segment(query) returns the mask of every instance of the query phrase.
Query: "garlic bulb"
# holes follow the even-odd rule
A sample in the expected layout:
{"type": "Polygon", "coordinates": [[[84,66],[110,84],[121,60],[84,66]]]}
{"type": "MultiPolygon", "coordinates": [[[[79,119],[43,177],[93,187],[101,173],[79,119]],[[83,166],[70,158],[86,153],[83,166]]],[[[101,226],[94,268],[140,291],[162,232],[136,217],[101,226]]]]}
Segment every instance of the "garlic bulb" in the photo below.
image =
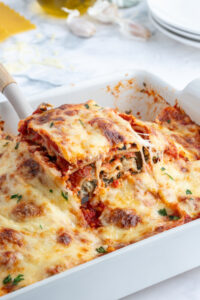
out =
{"type": "Polygon", "coordinates": [[[125,35],[131,38],[136,38],[146,40],[150,37],[151,37],[151,33],[148,29],[143,26],[139,24],[134,22],[135,21],[124,19],[122,19],[118,21],[118,23],[120,27],[120,32],[125,35]]]}
{"type": "Polygon", "coordinates": [[[94,24],[82,18],[74,18],[68,23],[68,27],[73,34],[78,36],[81,37],[88,38],[93,36],[96,32],[96,28],[94,24]]]}
{"type": "Polygon", "coordinates": [[[119,17],[119,14],[118,9],[116,5],[108,2],[109,1],[104,1],[100,0],[96,2],[94,6],[88,9],[88,15],[96,20],[101,21],[99,22],[107,24],[112,23],[116,23],[116,21],[119,17]]]}
{"type": "Polygon", "coordinates": [[[69,13],[68,17],[66,21],[68,27],[71,32],[75,35],[81,37],[87,38],[91,37],[96,33],[96,29],[95,25],[91,22],[82,17],[80,17],[80,14],[78,10],[72,10],[65,8],[63,8],[64,11],[68,13],[69,13]]]}
{"type": "MultiPolygon", "coordinates": [[[[143,26],[131,20],[127,19],[124,18],[120,16],[118,8],[115,3],[111,3],[105,0],[98,0],[94,5],[93,7],[89,8],[88,13],[89,16],[94,19],[97,20],[102,23],[109,24],[118,24],[120,28],[120,32],[125,35],[132,38],[136,38],[145,40],[149,38],[151,35],[150,31],[143,26]]],[[[135,15],[136,17],[136,12],[135,15]]]]}
{"type": "MultiPolygon", "coordinates": [[[[116,5],[105,0],[97,0],[93,7],[89,8],[87,13],[89,17],[99,21],[100,22],[106,24],[118,24],[121,33],[131,38],[134,38],[146,40],[151,36],[151,32],[147,28],[131,20],[123,18],[120,15],[118,9],[116,5]]],[[[80,14],[78,10],[72,10],[65,8],[62,9],[69,14],[66,22],[69,29],[73,34],[82,37],[87,38],[91,37],[96,33],[96,29],[95,25],[84,17],[80,17],[80,14]]]]}

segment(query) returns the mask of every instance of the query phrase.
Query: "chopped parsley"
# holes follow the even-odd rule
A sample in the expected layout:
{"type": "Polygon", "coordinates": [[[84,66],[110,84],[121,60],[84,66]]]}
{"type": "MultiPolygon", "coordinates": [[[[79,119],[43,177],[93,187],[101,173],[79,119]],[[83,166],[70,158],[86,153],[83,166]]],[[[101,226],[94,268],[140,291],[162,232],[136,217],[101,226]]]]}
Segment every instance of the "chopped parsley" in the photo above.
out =
{"type": "Polygon", "coordinates": [[[6,147],[9,143],[10,142],[6,142],[3,146],[4,147],[6,147]]]}
{"type": "Polygon", "coordinates": [[[67,201],[68,201],[68,192],[65,192],[61,191],[61,194],[63,198],[67,201]]]}
{"type": "Polygon", "coordinates": [[[19,274],[19,275],[15,277],[12,283],[13,285],[17,285],[19,282],[24,280],[24,275],[23,274],[19,274]]]}
{"type": "Polygon", "coordinates": [[[168,216],[170,220],[177,220],[181,218],[179,216],[175,216],[172,215],[168,216]]]}
{"type": "Polygon", "coordinates": [[[191,195],[192,194],[191,190],[187,189],[186,191],[186,195],[191,195]]]}
{"type": "Polygon", "coordinates": [[[158,210],[158,213],[162,216],[167,216],[167,212],[165,208],[158,210]]]}
{"type": "Polygon", "coordinates": [[[43,229],[43,227],[40,223],[39,227],[40,225],[40,229],[43,229]]]}
{"type": "Polygon", "coordinates": [[[80,118],[79,120],[80,124],[84,127],[84,124],[80,118]]]}
{"type": "Polygon", "coordinates": [[[170,125],[171,121],[170,118],[169,120],[168,118],[167,123],[169,123],[170,125]]]}
{"type": "Polygon", "coordinates": [[[53,190],[51,189],[48,190],[50,191],[48,192],[53,193],[53,190]]]}
{"type": "Polygon", "coordinates": [[[20,142],[17,142],[15,146],[15,150],[17,150],[19,147],[20,142]]]}
{"type": "Polygon", "coordinates": [[[167,175],[171,180],[174,180],[174,178],[169,174],[165,172],[163,175],[167,175]]]}
{"type": "Polygon", "coordinates": [[[166,209],[164,208],[159,210],[158,209],[158,213],[162,216],[168,216],[169,220],[176,220],[180,219],[180,217],[175,215],[168,215],[166,209]]]}
{"type": "Polygon", "coordinates": [[[54,124],[52,121],[50,124],[50,128],[52,128],[54,124]]]}
{"type": "Polygon", "coordinates": [[[17,198],[17,203],[22,199],[22,195],[17,193],[18,194],[15,194],[11,195],[10,199],[14,199],[17,198]]]}
{"type": "Polygon", "coordinates": [[[88,104],[87,103],[84,105],[88,110],[90,108],[88,104]]]}
{"type": "Polygon", "coordinates": [[[3,279],[3,283],[4,285],[9,283],[12,282],[12,278],[10,274],[3,279]]]}
{"type": "MultiPolygon", "coordinates": [[[[171,175],[166,172],[164,173],[163,174],[163,175],[167,175],[171,180],[175,180],[174,179],[171,175]]],[[[161,171],[165,171],[167,169],[163,167],[162,166],[161,171]]]]}
{"type": "Polygon", "coordinates": [[[19,282],[24,280],[24,275],[22,274],[17,275],[13,280],[10,274],[8,276],[3,279],[3,284],[5,285],[11,283],[12,283],[13,286],[17,285],[19,282]]]}
{"type": "Polygon", "coordinates": [[[6,140],[10,140],[10,136],[8,134],[5,138],[6,140]]]}
{"type": "Polygon", "coordinates": [[[102,246],[98,247],[100,248],[96,248],[96,250],[97,252],[103,254],[108,252],[103,248],[105,247],[102,246]]]}

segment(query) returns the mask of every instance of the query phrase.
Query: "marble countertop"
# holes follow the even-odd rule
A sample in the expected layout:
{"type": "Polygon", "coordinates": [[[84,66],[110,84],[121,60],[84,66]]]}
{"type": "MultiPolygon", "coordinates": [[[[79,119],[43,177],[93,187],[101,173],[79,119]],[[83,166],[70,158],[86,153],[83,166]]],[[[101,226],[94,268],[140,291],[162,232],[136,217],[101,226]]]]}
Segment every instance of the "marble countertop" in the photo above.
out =
{"type": "Polygon", "coordinates": [[[76,84],[81,81],[111,73],[118,71],[130,69],[143,69],[155,73],[176,87],[181,88],[194,78],[200,76],[200,50],[191,47],[183,45],[168,38],[153,28],[148,19],[146,6],[144,2],[134,8],[122,10],[122,14],[130,17],[136,14],[139,21],[149,26],[153,34],[152,38],[145,42],[128,39],[120,34],[116,26],[97,25],[97,32],[95,36],[89,39],[82,39],[72,35],[68,30],[64,20],[49,18],[43,15],[34,0],[5,0],[3,1],[31,20],[37,26],[36,30],[31,31],[12,37],[0,45],[0,59],[15,77],[27,96],[43,92],[45,90],[62,85],[69,85],[76,84]]]}
{"type": "MultiPolygon", "coordinates": [[[[74,36],[68,31],[64,20],[49,18],[42,14],[35,1],[17,0],[5,0],[4,2],[9,5],[28,18],[37,26],[37,29],[32,31],[15,36],[0,44],[0,60],[8,69],[16,79],[26,95],[29,97],[43,92],[49,89],[64,85],[70,86],[89,79],[118,71],[134,69],[143,69],[151,72],[161,77],[175,87],[181,89],[194,78],[200,77],[200,50],[179,43],[168,38],[153,28],[148,19],[147,8],[144,2],[134,8],[122,10],[122,14],[131,17],[137,14],[137,19],[148,26],[151,30],[153,34],[150,40],[146,42],[142,42],[126,38],[120,34],[116,26],[110,25],[97,25],[97,32],[95,36],[89,39],[82,39],[74,36]]],[[[193,300],[199,300],[200,296],[200,268],[193,270],[139,292],[123,299],[130,300],[166,300],[170,299],[193,300]]]]}

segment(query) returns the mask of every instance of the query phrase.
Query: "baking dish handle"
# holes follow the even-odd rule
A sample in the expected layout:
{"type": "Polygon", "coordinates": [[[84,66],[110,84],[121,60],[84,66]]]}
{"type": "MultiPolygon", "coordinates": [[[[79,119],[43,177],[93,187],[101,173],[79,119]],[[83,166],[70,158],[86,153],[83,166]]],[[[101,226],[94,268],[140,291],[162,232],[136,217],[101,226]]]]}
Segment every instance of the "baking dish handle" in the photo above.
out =
{"type": "Polygon", "coordinates": [[[26,118],[27,116],[31,114],[33,110],[32,108],[25,98],[15,81],[2,64],[0,64],[0,92],[6,97],[13,107],[18,115],[20,119],[26,118]]]}
{"type": "Polygon", "coordinates": [[[184,89],[183,91],[190,94],[192,96],[200,99],[200,78],[195,78],[197,79],[192,80],[184,89]]]}
{"type": "Polygon", "coordinates": [[[200,125],[200,78],[197,78],[189,83],[181,92],[180,95],[181,102],[181,106],[190,116],[193,120],[194,121],[200,125]]]}

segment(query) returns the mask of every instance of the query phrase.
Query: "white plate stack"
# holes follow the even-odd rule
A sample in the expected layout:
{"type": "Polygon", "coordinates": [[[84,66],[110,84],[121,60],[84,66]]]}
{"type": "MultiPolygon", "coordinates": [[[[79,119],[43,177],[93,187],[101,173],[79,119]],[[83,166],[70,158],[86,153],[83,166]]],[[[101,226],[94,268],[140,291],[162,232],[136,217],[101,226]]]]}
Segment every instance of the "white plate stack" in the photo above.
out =
{"type": "Polygon", "coordinates": [[[189,45],[200,48],[200,0],[147,0],[149,8],[150,16],[151,20],[156,27],[158,29],[165,34],[170,37],[176,40],[189,45]]]}

